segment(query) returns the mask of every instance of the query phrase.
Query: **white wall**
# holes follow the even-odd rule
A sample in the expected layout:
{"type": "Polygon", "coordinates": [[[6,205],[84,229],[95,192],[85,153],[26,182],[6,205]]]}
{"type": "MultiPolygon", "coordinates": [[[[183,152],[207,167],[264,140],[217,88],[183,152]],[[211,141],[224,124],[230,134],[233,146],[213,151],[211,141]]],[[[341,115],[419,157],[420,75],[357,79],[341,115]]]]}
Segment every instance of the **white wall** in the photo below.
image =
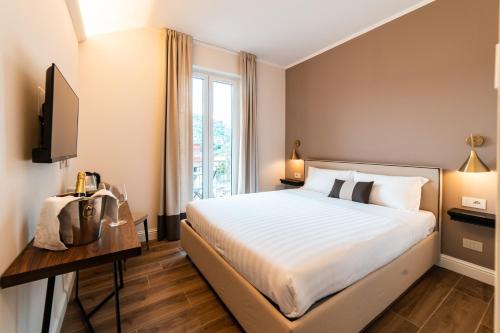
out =
{"type": "MultiPolygon", "coordinates": [[[[156,218],[159,208],[160,158],[164,104],[164,39],[162,31],[151,29],[138,29],[91,37],[80,44],[80,101],[81,105],[78,170],[95,170],[101,173],[104,180],[117,184],[126,184],[129,200],[133,210],[148,212],[150,216],[153,232],[156,227],[156,218]]],[[[260,167],[261,177],[261,190],[273,190],[279,183],[279,178],[284,176],[285,74],[284,69],[258,63],[258,107],[260,167]]],[[[239,74],[238,54],[198,43],[194,43],[193,62],[195,66],[233,74],[239,74]]]]}
{"type": "Polygon", "coordinates": [[[125,184],[131,208],[137,211],[147,212],[155,221],[159,206],[160,151],[164,97],[164,75],[162,37],[156,30],[141,29],[95,36],[81,43],[79,49],[80,71],[80,125],[78,170],[94,170],[100,173],[104,181],[114,184],[125,184]]]}
{"type": "MultiPolygon", "coordinates": [[[[64,187],[66,169],[59,169],[59,164],[35,164],[31,162],[31,149],[38,145],[39,129],[37,117],[37,86],[45,87],[45,71],[52,62],[56,63],[75,90],[78,91],[77,79],[78,75],[78,45],[64,0],[29,1],[25,0],[15,1],[2,1],[0,12],[0,204],[0,272],[4,271],[21,251],[33,236],[38,212],[43,198],[60,193],[64,187]]],[[[5,332],[38,332],[41,328],[46,281],[40,281],[16,287],[0,290],[0,331],[5,332]]],[[[57,278],[51,327],[54,332],[60,322],[66,302],[65,298],[71,283],[66,279],[64,285],[61,278],[57,278]]]]}

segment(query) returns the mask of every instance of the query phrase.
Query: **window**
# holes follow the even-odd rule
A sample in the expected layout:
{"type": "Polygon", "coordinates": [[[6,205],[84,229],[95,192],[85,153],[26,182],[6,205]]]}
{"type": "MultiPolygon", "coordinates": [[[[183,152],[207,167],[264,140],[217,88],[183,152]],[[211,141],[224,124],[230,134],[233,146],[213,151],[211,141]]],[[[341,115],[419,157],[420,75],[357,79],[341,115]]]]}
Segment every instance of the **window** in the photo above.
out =
{"type": "Polygon", "coordinates": [[[192,99],[193,117],[192,121],[193,129],[193,200],[214,197],[222,197],[235,193],[237,186],[237,165],[238,159],[237,150],[238,118],[237,105],[238,81],[233,78],[205,73],[194,73],[192,81],[193,92],[192,99]]]}

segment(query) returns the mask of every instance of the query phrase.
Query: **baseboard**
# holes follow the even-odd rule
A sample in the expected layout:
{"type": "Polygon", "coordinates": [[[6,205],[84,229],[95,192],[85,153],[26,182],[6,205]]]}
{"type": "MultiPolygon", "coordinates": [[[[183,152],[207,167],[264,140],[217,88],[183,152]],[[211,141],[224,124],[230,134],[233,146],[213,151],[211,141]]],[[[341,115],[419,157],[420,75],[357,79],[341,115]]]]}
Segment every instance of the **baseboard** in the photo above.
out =
{"type": "Polygon", "coordinates": [[[495,281],[496,275],[495,271],[463,260],[443,254],[440,254],[440,260],[438,266],[442,267],[461,274],[493,286],[495,285],[495,281]]]}
{"type": "MultiPolygon", "coordinates": [[[[148,232],[149,240],[157,239],[157,229],[155,228],[153,229],[149,229],[148,232]]],[[[145,234],[144,230],[138,230],[137,233],[138,237],[140,242],[144,242],[146,241],[145,234]]]]}

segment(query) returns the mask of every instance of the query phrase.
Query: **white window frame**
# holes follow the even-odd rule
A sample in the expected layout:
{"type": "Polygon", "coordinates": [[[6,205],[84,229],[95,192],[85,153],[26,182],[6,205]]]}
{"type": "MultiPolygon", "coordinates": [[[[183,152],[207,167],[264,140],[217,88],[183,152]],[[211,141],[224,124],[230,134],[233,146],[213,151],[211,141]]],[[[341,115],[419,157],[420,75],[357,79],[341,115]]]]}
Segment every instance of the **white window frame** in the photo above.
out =
{"type": "Polygon", "coordinates": [[[202,165],[203,169],[203,199],[213,197],[213,102],[213,92],[212,83],[218,82],[232,85],[232,93],[231,97],[232,101],[231,130],[231,195],[236,194],[238,189],[239,153],[239,132],[240,116],[239,91],[239,79],[234,76],[199,69],[193,71],[192,77],[203,80],[202,112],[203,124],[203,144],[202,155],[203,161],[202,165]]]}

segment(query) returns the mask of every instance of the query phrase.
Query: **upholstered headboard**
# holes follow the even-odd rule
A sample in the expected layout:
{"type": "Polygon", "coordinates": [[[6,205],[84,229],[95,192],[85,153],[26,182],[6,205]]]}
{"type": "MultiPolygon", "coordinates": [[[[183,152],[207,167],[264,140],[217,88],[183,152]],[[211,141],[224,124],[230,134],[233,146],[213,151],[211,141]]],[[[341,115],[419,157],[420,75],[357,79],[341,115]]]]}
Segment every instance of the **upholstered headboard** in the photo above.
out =
{"type": "Polygon", "coordinates": [[[422,195],[420,209],[432,212],[440,223],[441,219],[442,175],[442,169],[434,167],[426,167],[399,165],[391,165],[375,163],[352,162],[319,160],[305,160],[305,174],[307,178],[308,167],[312,166],[318,168],[344,170],[353,170],[366,173],[397,176],[421,176],[430,180],[422,189],[422,195]]]}

